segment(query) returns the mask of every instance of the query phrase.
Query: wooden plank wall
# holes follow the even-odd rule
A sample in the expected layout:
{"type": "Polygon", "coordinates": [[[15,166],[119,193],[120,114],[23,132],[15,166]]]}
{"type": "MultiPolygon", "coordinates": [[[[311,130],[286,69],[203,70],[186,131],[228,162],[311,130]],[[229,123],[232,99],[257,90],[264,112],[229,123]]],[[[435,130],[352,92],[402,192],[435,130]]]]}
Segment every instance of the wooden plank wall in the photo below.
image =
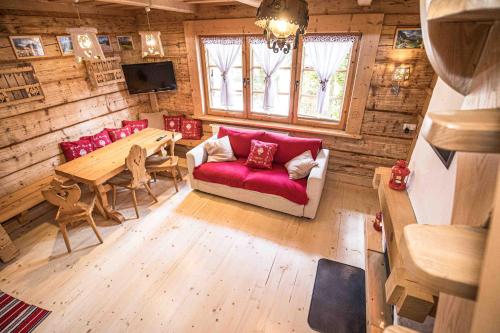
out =
{"type": "MultiPolygon", "coordinates": [[[[334,137],[323,137],[325,144],[331,151],[329,170],[334,177],[343,181],[367,186],[371,186],[371,182],[376,166],[392,166],[396,159],[409,158],[412,143],[416,132],[404,133],[403,123],[417,124],[419,115],[429,94],[434,72],[428,61],[424,50],[395,50],[392,45],[397,26],[419,26],[418,0],[382,2],[377,0],[371,8],[360,8],[355,1],[313,0],[309,2],[310,14],[339,14],[359,12],[381,12],[385,14],[383,29],[379,44],[374,72],[371,80],[370,93],[362,126],[363,139],[359,140],[334,137]],[[402,63],[411,65],[410,81],[404,83],[398,96],[391,95],[391,78],[394,67],[402,63]]],[[[235,5],[222,7],[214,6],[203,6],[203,13],[197,15],[175,14],[153,10],[151,17],[152,29],[157,29],[161,31],[167,58],[174,63],[179,88],[177,93],[158,93],[159,108],[173,113],[192,114],[191,86],[189,80],[183,26],[183,20],[253,17],[256,10],[246,6],[235,5]]],[[[141,28],[146,28],[144,15],[136,17],[141,28]]],[[[204,127],[206,135],[209,128],[205,122],[204,127]]]]}
{"type": "MultiPolygon", "coordinates": [[[[137,95],[129,96],[124,84],[115,84],[96,89],[92,88],[83,63],[78,64],[72,56],[62,57],[58,47],[56,36],[66,34],[66,28],[80,25],[74,13],[50,13],[0,10],[0,66],[17,65],[25,61],[16,60],[8,38],[9,35],[41,35],[47,57],[27,60],[33,64],[46,96],[44,101],[26,103],[0,109],[0,196],[10,193],[43,177],[52,173],[55,166],[65,161],[58,145],[60,141],[71,140],[100,131],[103,127],[119,127],[122,119],[133,119],[140,112],[150,112],[149,96],[137,95]]],[[[99,33],[110,35],[114,50],[119,50],[115,35],[126,34],[132,35],[136,48],[141,46],[135,16],[124,17],[92,15],[87,14],[82,16],[82,25],[96,27],[99,33]]],[[[137,48],[135,51],[113,52],[122,58],[122,62],[137,62],[140,54],[137,48]]]]}

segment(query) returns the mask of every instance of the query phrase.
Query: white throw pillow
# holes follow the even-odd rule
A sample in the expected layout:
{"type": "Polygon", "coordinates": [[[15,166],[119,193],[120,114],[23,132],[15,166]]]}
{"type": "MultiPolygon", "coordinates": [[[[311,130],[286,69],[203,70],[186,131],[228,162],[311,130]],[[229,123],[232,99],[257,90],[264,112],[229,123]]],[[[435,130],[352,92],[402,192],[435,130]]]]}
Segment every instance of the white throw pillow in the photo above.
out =
{"type": "Polygon", "coordinates": [[[236,160],[228,136],[223,137],[215,140],[207,141],[204,146],[204,147],[208,154],[207,162],[217,162],[232,161],[236,160]]]}
{"type": "Polygon", "coordinates": [[[311,169],[319,165],[312,157],[311,151],[309,150],[295,157],[285,164],[285,166],[288,172],[290,179],[301,179],[307,177],[310,173],[311,169]]]}

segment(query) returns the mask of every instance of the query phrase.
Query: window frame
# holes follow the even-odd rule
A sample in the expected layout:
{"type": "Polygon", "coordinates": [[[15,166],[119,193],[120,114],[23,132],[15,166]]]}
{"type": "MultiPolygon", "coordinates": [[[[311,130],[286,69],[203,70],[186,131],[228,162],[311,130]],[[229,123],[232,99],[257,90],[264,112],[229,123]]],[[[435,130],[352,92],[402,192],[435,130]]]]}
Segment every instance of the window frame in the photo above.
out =
{"type": "Polygon", "coordinates": [[[351,51],[350,60],[348,64],[346,85],[344,95],[340,120],[309,119],[303,117],[299,117],[298,112],[301,84],[303,51],[303,36],[300,36],[299,42],[297,48],[291,50],[290,89],[290,98],[288,112],[288,116],[284,116],[268,115],[260,113],[252,112],[251,107],[252,100],[251,59],[251,54],[250,37],[261,37],[254,34],[200,35],[199,42],[201,57],[201,61],[200,65],[203,79],[204,100],[206,107],[206,114],[209,115],[252,120],[268,121],[275,123],[281,123],[314,127],[320,127],[328,129],[346,130],[346,126],[351,104],[351,99],[354,86],[354,78],[359,59],[359,53],[361,33],[339,32],[333,32],[331,33],[308,33],[308,35],[339,35],[344,34],[355,37],[351,51]],[[243,88],[243,110],[242,112],[212,108],[210,105],[210,93],[207,70],[208,64],[206,54],[207,51],[202,39],[206,37],[236,37],[243,38],[242,49],[242,66],[243,88]]]}

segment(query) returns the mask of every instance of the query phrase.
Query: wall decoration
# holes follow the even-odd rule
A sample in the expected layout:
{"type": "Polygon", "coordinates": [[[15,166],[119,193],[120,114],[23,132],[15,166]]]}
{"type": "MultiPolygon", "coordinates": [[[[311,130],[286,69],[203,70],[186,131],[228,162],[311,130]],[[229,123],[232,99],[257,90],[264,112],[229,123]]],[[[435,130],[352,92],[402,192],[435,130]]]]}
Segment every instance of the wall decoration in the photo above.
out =
{"type": "Polygon", "coordinates": [[[41,86],[33,68],[30,64],[21,67],[13,65],[0,68],[0,82],[4,83],[0,89],[0,107],[2,107],[16,104],[44,99],[44,94],[41,86]]]}
{"type": "Polygon", "coordinates": [[[109,35],[97,35],[97,38],[103,52],[112,52],[113,50],[110,40],[110,39],[109,35]]]}
{"type": "Polygon", "coordinates": [[[393,44],[394,49],[422,49],[424,46],[423,42],[422,31],[420,28],[403,27],[398,29],[397,27],[394,40],[394,46],[393,44]]]}
{"type": "Polygon", "coordinates": [[[68,33],[70,33],[74,48],[75,59],[79,62],[83,60],[104,59],[105,57],[96,37],[97,29],[90,27],[80,27],[78,28],[70,28],[66,29],[68,33]]]}
{"type": "Polygon", "coordinates": [[[94,88],[101,87],[103,86],[120,82],[125,82],[124,76],[120,62],[121,61],[120,57],[109,57],[105,59],[90,60],[85,62],[90,79],[94,88]]]}
{"type": "Polygon", "coordinates": [[[24,59],[41,57],[45,56],[45,52],[43,46],[42,40],[40,36],[10,36],[9,38],[13,48],[15,54],[17,59],[24,59]]]}
{"type": "Polygon", "coordinates": [[[117,36],[118,43],[120,47],[120,49],[124,51],[129,50],[133,50],[134,48],[132,37],[133,36],[117,36]]]}
{"type": "Polygon", "coordinates": [[[56,37],[58,42],[59,48],[63,56],[69,56],[74,54],[74,50],[72,42],[71,37],[70,35],[66,35],[62,36],[58,36],[56,37]]]}

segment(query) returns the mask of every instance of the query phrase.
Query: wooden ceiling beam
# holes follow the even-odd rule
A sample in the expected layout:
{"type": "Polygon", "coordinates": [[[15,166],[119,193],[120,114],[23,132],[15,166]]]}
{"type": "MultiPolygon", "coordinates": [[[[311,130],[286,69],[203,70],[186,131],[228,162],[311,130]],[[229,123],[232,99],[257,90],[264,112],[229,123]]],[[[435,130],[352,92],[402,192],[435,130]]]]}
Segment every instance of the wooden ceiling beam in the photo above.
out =
{"type": "Polygon", "coordinates": [[[185,13],[197,13],[197,6],[179,1],[169,0],[150,0],[152,1],[144,0],[98,0],[101,2],[112,3],[130,6],[143,7],[143,8],[148,6],[153,9],[185,13]]]}
{"type": "Polygon", "coordinates": [[[238,3],[247,5],[255,8],[259,7],[261,1],[259,0],[184,0],[185,3],[196,4],[222,4],[220,5],[233,4],[238,3]]]}
{"type": "MultiPolygon", "coordinates": [[[[44,12],[71,13],[76,16],[76,10],[72,2],[69,1],[65,3],[60,2],[37,0],[25,0],[21,1],[0,1],[0,9],[17,10],[23,11],[44,12]]],[[[97,8],[94,3],[87,1],[81,1],[78,7],[81,14],[95,14],[119,16],[125,16],[129,15],[129,12],[119,9],[97,8]]]]}

